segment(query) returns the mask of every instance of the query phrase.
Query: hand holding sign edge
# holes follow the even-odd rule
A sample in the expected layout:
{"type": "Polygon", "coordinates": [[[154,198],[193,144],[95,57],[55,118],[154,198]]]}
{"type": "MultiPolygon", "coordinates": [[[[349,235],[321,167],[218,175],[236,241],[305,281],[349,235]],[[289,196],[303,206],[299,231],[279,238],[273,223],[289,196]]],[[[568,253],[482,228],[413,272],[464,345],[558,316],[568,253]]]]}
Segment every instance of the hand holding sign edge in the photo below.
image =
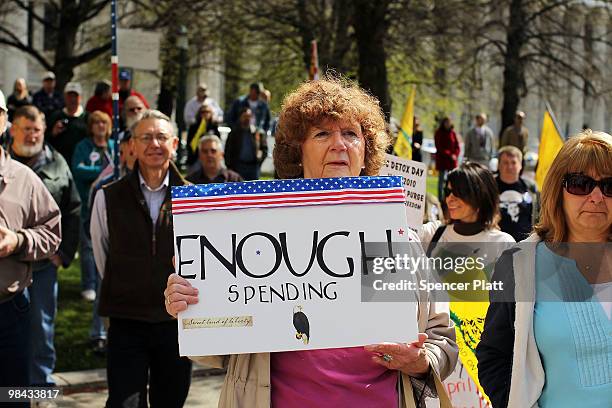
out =
{"type": "Polygon", "coordinates": [[[365,350],[370,351],[375,353],[372,358],[377,363],[384,366],[389,369],[398,370],[413,377],[419,377],[427,373],[430,365],[424,345],[425,340],[429,337],[426,333],[419,333],[417,341],[408,344],[402,343],[386,343],[364,346],[365,350]]]}
{"type": "MultiPolygon", "coordinates": [[[[188,305],[198,303],[198,289],[193,287],[189,282],[189,281],[175,273],[169,275],[166,288],[164,291],[165,305],[166,310],[172,317],[177,318],[178,313],[187,309],[188,305]]],[[[175,259],[173,256],[172,260],[175,267],[175,259]]]]}

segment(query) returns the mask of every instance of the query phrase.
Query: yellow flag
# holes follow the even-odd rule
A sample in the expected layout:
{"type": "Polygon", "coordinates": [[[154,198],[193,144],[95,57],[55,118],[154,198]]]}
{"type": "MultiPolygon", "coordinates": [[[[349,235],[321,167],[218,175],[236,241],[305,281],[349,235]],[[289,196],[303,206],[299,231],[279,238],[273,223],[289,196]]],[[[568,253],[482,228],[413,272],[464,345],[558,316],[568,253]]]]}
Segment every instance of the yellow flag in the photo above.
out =
{"type": "Polygon", "coordinates": [[[190,144],[191,149],[194,154],[197,150],[199,146],[199,141],[201,137],[205,134],[207,126],[206,119],[202,117],[199,127],[190,144]]]}
{"type": "Polygon", "coordinates": [[[416,87],[412,86],[401,121],[397,139],[394,148],[395,153],[400,157],[408,159],[411,159],[412,155],[412,149],[411,145],[413,132],[414,110],[414,104],[416,92],[416,87]]]}
{"type": "Polygon", "coordinates": [[[459,358],[460,362],[476,386],[478,395],[483,399],[489,400],[479,382],[478,375],[477,360],[475,352],[477,346],[480,340],[484,327],[484,323],[487,312],[489,306],[489,302],[483,301],[478,302],[474,301],[452,301],[450,305],[451,318],[455,324],[456,340],[459,350],[459,358]]]}
{"type": "MultiPolygon", "coordinates": [[[[481,399],[488,400],[479,382],[478,375],[477,360],[475,352],[477,346],[480,341],[489,304],[488,300],[488,291],[483,289],[474,289],[468,293],[462,293],[459,298],[450,292],[450,310],[451,320],[455,323],[456,341],[459,348],[459,355],[460,363],[477,387],[477,393],[481,399]]],[[[443,278],[445,283],[452,283],[484,281],[489,282],[488,276],[492,274],[494,262],[482,268],[475,267],[467,270],[460,274],[454,273],[447,274],[443,278]]],[[[445,259],[451,259],[461,255],[449,250],[442,249],[436,254],[436,258],[445,259]]],[[[470,257],[466,259],[475,259],[470,257]]]]}
{"type": "Polygon", "coordinates": [[[544,115],[540,139],[537,168],[535,178],[538,189],[541,191],[543,186],[546,175],[554,160],[557,154],[563,145],[564,140],[556,126],[550,107],[548,105],[544,115]]]}

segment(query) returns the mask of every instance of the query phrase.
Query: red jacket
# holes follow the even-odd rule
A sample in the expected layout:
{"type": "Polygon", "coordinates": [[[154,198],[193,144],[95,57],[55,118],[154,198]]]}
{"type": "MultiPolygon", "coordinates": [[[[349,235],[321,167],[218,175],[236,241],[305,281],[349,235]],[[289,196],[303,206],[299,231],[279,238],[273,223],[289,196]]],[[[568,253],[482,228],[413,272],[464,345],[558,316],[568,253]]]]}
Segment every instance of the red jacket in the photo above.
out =
{"type": "Polygon", "coordinates": [[[91,113],[97,110],[107,113],[112,120],[112,99],[107,100],[95,95],[94,94],[87,102],[85,109],[86,111],[91,113]]]}
{"type": "Polygon", "coordinates": [[[457,167],[457,159],[460,153],[460,148],[458,140],[454,130],[447,131],[441,128],[436,130],[434,137],[435,145],[437,150],[436,155],[436,170],[451,170],[457,167]]]}

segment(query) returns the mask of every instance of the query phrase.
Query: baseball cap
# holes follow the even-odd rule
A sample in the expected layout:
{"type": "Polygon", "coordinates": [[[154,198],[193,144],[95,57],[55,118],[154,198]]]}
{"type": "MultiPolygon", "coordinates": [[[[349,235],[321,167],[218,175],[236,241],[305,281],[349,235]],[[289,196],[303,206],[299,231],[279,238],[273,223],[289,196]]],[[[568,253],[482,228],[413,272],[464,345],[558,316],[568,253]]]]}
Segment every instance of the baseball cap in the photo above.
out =
{"type": "Polygon", "coordinates": [[[131,75],[129,71],[127,70],[121,70],[119,73],[119,80],[131,80],[131,75]]]}
{"type": "Polygon", "coordinates": [[[68,82],[65,87],[64,92],[65,93],[73,92],[78,94],[81,95],[82,93],[82,88],[80,83],[78,82],[68,82]]]}
{"type": "Polygon", "coordinates": [[[42,78],[42,81],[52,79],[50,80],[55,80],[56,78],[55,74],[51,71],[46,71],[42,78]]]}
{"type": "Polygon", "coordinates": [[[0,89],[0,109],[6,112],[8,111],[6,104],[5,96],[4,95],[2,91],[0,89]]]}

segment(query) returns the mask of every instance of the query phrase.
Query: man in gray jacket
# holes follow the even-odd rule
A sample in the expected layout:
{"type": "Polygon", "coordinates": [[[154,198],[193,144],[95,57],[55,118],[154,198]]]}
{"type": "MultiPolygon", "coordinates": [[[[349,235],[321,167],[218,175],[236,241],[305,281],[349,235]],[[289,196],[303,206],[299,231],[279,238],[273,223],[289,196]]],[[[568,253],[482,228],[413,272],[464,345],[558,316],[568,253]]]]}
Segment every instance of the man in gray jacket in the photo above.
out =
{"type": "MultiPolygon", "coordinates": [[[[19,386],[26,386],[30,384],[29,371],[30,367],[29,330],[29,297],[26,289],[32,281],[32,269],[31,262],[49,258],[57,252],[61,241],[60,211],[52,196],[38,176],[26,166],[14,161],[4,149],[0,146],[0,272],[0,366],[0,387],[19,386]]],[[[5,131],[7,119],[7,109],[4,96],[0,91],[0,133],[5,131]]],[[[29,403],[10,405],[8,406],[29,406],[29,403]]]]}
{"type": "Polygon", "coordinates": [[[465,140],[465,160],[480,163],[489,169],[489,162],[493,157],[495,150],[494,135],[491,129],[485,124],[487,120],[487,115],[484,113],[480,113],[475,116],[475,125],[467,134],[465,140]]]}
{"type": "Polygon", "coordinates": [[[69,166],[59,152],[44,143],[45,127],[44,115],[34,106],[25,106],[16,110],[13,117],[13,125],[10,130],[12,137],[10,152],[12,158],[32,169],[41,179],[60,208],[62,219],[61,225],[63,238],[58,252],[46,260],[35,262],[33,266],[34,281],[28,289],[30,294],[31,340],[32,351],[31,384],[39,386],[54,385],[52,374],[56,359],[54,344],[54,322],[56,313],[58,292],[57,271],[60,266],[67,267],[73,259],[79,242],[79,222],[81,202],[69,166]]]}

